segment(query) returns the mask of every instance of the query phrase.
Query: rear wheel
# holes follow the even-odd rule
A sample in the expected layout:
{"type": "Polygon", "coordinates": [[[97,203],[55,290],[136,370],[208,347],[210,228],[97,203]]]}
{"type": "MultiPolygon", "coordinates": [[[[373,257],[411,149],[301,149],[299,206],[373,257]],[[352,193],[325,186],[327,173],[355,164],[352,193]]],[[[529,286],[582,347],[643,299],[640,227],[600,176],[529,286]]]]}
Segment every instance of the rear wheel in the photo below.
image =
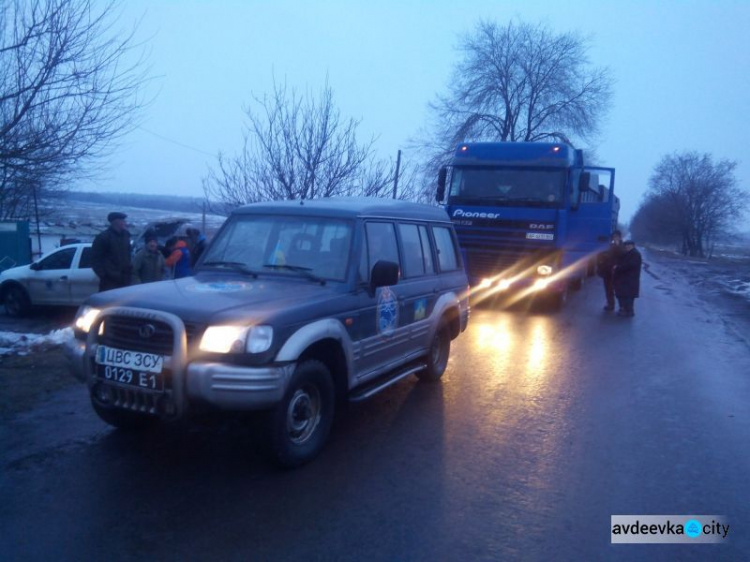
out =
{"type": "Polygon", "coordinates": [[[328,369],[322,362],[315,360],[308,360],[299,364],[295,370],[283,399],[270,414],[270,441],[276,461],[282,466],[290,468],[302,465],[317,456],[322,449],[328,437],[333,419],[335,403],[335,394],[331,375],[328,369]]]}
{"type": "Polygon", "coordinates": [[[436,382],[441,378],[447,366],[450,353],[451,338],[447,325],[444,324],[439,327],[434,336],[427,357],[427,368],[417,373],[417,376],[420,380],[428,382],[436,382]]]}
{"type": "Polygon", "coordinates": [[[4,294],[3,301],[4,307],[8,316],[15,317],[20,317],[26,315],[30,308],[30,300],[25,290],[21,287],[14,284],[7,288],[4,294]]]}

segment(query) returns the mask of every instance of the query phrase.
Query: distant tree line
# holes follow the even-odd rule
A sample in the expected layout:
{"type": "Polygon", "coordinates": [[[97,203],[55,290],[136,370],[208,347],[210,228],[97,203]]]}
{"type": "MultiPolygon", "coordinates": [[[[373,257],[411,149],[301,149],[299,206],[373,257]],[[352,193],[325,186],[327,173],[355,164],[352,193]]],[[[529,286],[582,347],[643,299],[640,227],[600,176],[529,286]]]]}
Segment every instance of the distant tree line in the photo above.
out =
{"type": "Polygon", "coordinates": [[[682,254],[696,257],[709,257],[718,238],[733,231],[747,207],[748,194],[739,187],[734,174],[738,162],[727,160],[716,160],[709,154],[688,151],[665,156],[657,165],[649,180],[649,191],[631,221],[630,229],[632,234],[641,241],[675,246],[682,254]]]}

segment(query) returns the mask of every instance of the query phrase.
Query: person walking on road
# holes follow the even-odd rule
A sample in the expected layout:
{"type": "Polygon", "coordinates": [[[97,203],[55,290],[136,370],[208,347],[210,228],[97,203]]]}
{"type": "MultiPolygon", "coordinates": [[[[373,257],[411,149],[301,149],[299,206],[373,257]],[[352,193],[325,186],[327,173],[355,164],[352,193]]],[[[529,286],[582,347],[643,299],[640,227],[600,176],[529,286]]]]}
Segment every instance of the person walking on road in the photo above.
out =
{"type": "Polygon", "coordinates": [[[125,220],[127,215],[120,212],[110,212],[107,218],[111,226],[97,235],[92,243],[92,267],[99,279],[99,292],[127,286],[131,283],[131,257],[130,234],[126,228],[125,220]]]}
{"type": "Polygon", "coordinates": [[[602,278],[604,286],[606,301],[604,308],[605,311],[613,311],[615,308],[615,298],[613,280],[614,279],[613,272],[614,267],[622,250],[622,236],[620,230],[615,230],[612,235],[610,247],[598,255],[597,266],[597,274],[602,278]]]}
{"type": "Polygon", "coordinates": [[[133,267],[132,284],[138,284],[160,281],[164,278],[165,259],[159,249],[157,237],[154,233],[150,233],[145,236],[146,245],[136,255],[133,261],[133,267]]]}
{"type": "Polygon", "coordinates": [[[642,258],[633,241],[628,240],[623,243],[623,249],[618,257],[617,262],[614,268],[614,289],[619,305],[618,316],[629,317],[634,316],[634,299],[639,297],[640,287],[640,276],[642,264],[642,258]]]}

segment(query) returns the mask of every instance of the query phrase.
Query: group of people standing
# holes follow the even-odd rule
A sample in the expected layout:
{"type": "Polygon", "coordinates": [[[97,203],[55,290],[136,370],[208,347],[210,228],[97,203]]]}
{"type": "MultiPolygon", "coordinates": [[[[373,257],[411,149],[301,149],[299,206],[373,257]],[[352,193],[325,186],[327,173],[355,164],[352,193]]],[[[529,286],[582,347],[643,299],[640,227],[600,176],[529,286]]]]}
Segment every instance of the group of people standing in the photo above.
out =
{"type": "Polygon", "coordinates": [[[615,297],[619,306],[617,315],[624,317],[634,317],[634,302],[640,293],[640,275],[642,263],[642,258],[632,240],[622,241],[622,233],[618,230],[613,232],[610,248],[598,255],[597,272],[603,280],[606,298],[605,311],[615,311],[615,297]]]}
{"type": "Polygon", "coordinates": [[[131,262],[131,249],[130,234],[126,227],[126,214],[119,212],[111,212],[108,216],[109,227],[96,236],[92,245],[92,267],[100,281],[98,290],[103,291],[131,285],[192,276],[193,268],[206,246],[206,237],[197,228],[187,228],[183,236],[170,238],[163,248],[159,246],[156,234],[149,231],[145,236],[145,246],[137,252],[131,262]]]}

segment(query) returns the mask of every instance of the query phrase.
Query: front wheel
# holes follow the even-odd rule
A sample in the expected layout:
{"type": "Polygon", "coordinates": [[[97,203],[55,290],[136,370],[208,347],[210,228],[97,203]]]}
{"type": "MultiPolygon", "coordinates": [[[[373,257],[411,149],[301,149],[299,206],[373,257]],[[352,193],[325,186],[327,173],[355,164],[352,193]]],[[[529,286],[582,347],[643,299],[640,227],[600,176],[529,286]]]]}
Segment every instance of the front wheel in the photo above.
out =
{"type": "Polygon", "coordinates": [[[447,325],[441,325],[435,333],[427,358],[427,368],[417,373],[417,376],[420,380],[428,382],[436,382],[441,378],[447,366],[450,350],[451,340],[449,331],[447,325]]]}
{"type": "Polygon", "coordinates": [[[299,364],[295,370],[283,399],[271,413],[270,426],[270,440],[275,459],[281,466],[289,468],[296,467],[308,462],[318,455],[327,440],[333,420],[335,396],[331,374],[324,364],[316,360],[308,360],[299,364]]]}

